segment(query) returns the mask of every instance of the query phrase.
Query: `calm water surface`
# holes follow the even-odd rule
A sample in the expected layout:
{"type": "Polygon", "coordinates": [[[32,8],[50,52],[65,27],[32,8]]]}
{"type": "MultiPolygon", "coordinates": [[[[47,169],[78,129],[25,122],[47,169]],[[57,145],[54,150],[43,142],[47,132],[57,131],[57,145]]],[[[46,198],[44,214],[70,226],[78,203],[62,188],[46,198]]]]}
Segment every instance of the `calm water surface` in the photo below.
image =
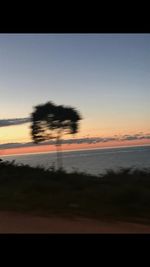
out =
{"type": "MultiPolygon", "coordinates": [[[[142,146],[140,147],[131,147],[99,149],[88,150],[76,151],[67,151],[63,152],[63,165],[65,169],[69,172],[75,170],[82,171],[93,174],[97,174],[104,173],[108,169],[113,169],[115,170],[121,167],[127,167],[146,168],[150,167],[150,146],[142,146]]],[[[42,153],[38,154],[14,155],[9,156],[1,157],[2,159],[12,161],[13,159],[17,163],[29,164],[31,166],[37,166],[39,165],[47,168],[53,165],[57,166],[56,165],[56,153],[42,153]]]]}

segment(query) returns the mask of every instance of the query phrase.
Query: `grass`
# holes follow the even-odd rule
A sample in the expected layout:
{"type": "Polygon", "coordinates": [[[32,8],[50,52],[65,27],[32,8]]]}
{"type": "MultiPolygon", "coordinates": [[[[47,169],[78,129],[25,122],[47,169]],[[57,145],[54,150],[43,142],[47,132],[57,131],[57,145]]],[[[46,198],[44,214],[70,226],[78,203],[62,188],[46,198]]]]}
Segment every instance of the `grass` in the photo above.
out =
{"type": "Polygon", "coordinates": [[[150,222],[150,169],[137,170],[127,169],[121,169],[117,171],[108,170],[106,174],[100,176],[88,175],[90,174],[76,172],[68,173],[63,170],[57,171],[53,168],[46,170],[40,167],[31,167],[27,165],[17,165],[13,162],[1,161],[0,164],[0,210],[25,212],[29,212],[41,215],[48,216],[56,215],[60,216],[80,216],[101,219],[133,221],[146,221],[150,222]]]}

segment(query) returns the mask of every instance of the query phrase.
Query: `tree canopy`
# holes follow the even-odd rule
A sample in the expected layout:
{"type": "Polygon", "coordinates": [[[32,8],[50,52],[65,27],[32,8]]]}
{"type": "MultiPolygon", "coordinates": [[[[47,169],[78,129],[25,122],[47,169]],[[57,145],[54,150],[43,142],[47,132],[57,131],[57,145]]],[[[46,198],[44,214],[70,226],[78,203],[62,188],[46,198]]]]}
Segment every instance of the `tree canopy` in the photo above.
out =
{"type": "Polygon", "coordinates": [[[67,106],[60,105],[56,105],[52,102],[47,102],[46,104],[35,106],[34,111],[31,115],[32,123],[31,130],[32,128],[32,137],[35,143],[37,143],[51,139],[54,139],[59,140],[63,134],[74,134],[78,132],[79,122],[80,119],[81,121],[81,116],[78,111],[74,108],[67,106]]]}

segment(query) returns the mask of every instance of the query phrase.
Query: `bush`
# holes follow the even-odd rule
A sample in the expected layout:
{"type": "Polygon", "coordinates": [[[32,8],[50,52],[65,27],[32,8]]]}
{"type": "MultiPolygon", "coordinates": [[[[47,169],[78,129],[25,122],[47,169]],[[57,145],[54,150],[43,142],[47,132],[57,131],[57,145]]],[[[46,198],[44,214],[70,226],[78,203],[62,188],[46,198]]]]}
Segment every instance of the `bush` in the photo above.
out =
{"type": "Polygon", "coordinates": [[[108,170],[107,173],[102,176],[96,176],[78,172],[67,173],[65,170],[56,171],[54,168],[45,170],[41,167],[32,167],[22,164],[18,165],[14,162],[0,161],[0,210],[13,210],[33,212],[48,215],[55,214],[71,216],[74,215],[101,218],[107,217],[114,219],[118,219],[131,220],[132,218],[145,219],[150,219],[150,169],[145,169],[141,170],[135,169],[119,169],[118,171],[108,170]]]}

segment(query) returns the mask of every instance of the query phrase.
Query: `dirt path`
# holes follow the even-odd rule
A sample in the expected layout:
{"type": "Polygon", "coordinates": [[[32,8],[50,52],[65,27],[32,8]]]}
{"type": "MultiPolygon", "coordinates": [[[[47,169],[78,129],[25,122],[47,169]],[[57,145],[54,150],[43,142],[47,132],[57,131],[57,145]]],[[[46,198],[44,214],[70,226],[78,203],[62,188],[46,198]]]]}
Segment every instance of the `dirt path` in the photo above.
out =
{"type": "Polygon", "coordinates": [[[146,225],[134,223],[125,223],[119,222],[113,223],[109,222],[105,222],[89,219],[71,219],[52,217],[52,218],[36,216],[12,212],[0,212],[0,233],[150,233],[150,225],[146,225]]]}

